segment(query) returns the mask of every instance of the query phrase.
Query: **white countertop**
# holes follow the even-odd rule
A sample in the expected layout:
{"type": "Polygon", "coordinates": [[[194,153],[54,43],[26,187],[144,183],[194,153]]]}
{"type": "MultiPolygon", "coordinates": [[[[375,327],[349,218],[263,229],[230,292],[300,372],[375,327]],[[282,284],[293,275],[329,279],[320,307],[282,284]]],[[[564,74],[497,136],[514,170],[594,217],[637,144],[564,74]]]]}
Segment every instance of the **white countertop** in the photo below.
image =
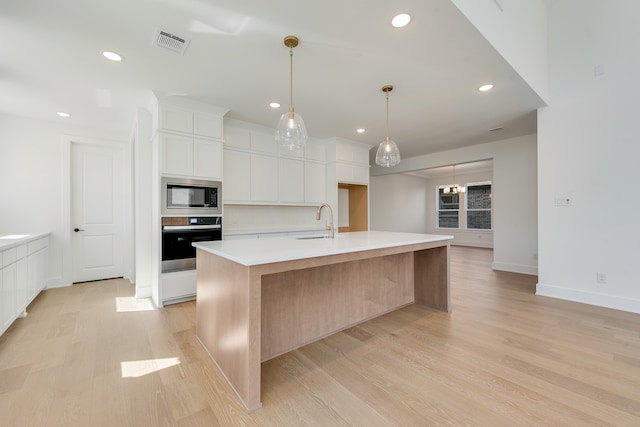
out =
{"type": "Polygon", "coordinates": [[[454,236],[442,235],[371,231],[367,232],[337,233],[334,239],[324,238],[306,238],[286,237],[263,239],[229,240],[193,243],[195,247],[225,258],[246,266],[258,265],[338,254],[432,242],[452,240],[454,236]]]}
{"type": "Polygon", "coordinates": [[[47,233],[22,234],[0,235],[0,251],[6,250],[37,239],[48,236],[51,233],[45,232],[47,233]]]}

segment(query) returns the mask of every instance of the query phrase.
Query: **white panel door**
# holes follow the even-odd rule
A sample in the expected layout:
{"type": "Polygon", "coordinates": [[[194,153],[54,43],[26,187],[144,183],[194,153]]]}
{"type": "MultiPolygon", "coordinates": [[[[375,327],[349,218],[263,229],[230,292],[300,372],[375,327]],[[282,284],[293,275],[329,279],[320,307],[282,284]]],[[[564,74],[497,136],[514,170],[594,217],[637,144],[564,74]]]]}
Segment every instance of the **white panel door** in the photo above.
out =
{"type": "Polygon", "coordinates": [[[72,279],[74,283],[123,276],[123,252],[122,248],[123,236],[123,187],[124,165],[122,150],[117,147],[97,146],[82,144],[72,144],[71,149],[71,211],[73,266],[72,279]]]}

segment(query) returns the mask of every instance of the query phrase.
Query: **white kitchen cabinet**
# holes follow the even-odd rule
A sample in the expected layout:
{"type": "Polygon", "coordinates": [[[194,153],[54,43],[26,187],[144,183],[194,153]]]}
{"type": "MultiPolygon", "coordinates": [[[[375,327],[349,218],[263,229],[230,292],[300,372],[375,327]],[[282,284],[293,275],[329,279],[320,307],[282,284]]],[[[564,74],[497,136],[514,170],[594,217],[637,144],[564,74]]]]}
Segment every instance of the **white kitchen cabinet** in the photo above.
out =
{"type": "Polygon", "coordinates": [[[196,274],[196,270],[186,270],[177,272],[163,273],[161,276],[161,286],[162,292],[161,296],[163,305],[166,305],[195,299],[197,286],[196,274]]]}
{"type": "Polygon", "coordinates": [[[161,171],[162,175],[175,175],[188,177],[221,180],[222,178],[222,143],[215,141],[207,140],[186,136],[162,133],[160,137],[161,171]]]}
{"type": "Polygon", "coordinates": [[[305,146],[304,151],[304,159],[311,160],[321,162],[326,162],[326,148],[323,142],[310,139],[305,146]]]}
{"type": "Polygon", "coordinates": [[[160,105],[159,125],[160,129],[188,133],[193,133],[193,113],[189,110],[180,108],[170,105],[160,105]]]}
{"type": "Polygon", "coordinates": [[[195,135],[208,137],[223,140],[223,120],[222,116],[204,113],[195,111],[193,114],[193,134],[195,135]]]}
{"type": "Polygon", "coordinates": [[[304,161],[284,158],[278,158],[278,201],[286,203],[295,203],[304,202],[305,198],[305,178],[304,161]]]}
{"type": "Polygon", "coordinates": [[[225,201],[251,201],[251,154],[247,152],[224,149],[224,180],[223,197],[225,201]]]}
{"type": "Polygon", "coordinates": [[[17,259],[16,263],[17,269],[17,313],[18,317],[22,317],[26,312],[26,308],[29,303],[28,282],[27,252],[27,245],[24,244],[17,247],[17,259]]]}
{"type": "Polygon", "coordinates": [[[28,243],[27,248],[27,286],[28,302],[27,304],[31,302],[45,286],[48,272],[48,237],[33,241],[28,243]]]}
{"type": "Polygon", "coordinates": [[[359,184],[368,185],[369,183],[369,166],[341,163],[336,163],[336,170],[338,182],[343,183],[359,184]]]}
{"type": "Polygon", "coordinates": [[[259,202],[274,202],[278,201],[278,158],[274,157],[257,154],[251,154],[250,176],[251,184],[251,200],[259,202]]]}
{"type": "Polygon", "coordinates": [[[225,126],[224,133],[224,143],[225,147],[230,147],[244,149],[250,150],[251,146],[251,132],[246,129],[237,128],[225,126]]]}
{"type": "Polygon", "coordinates": [[[186,108],[177,107],[169,104],[161,104],[159,108],[160,112],[160,118],[159,125],[160,129],[213,138],[222,140],[223,121],[222,116],[214,114],[191,110],[186,108]]]}
{"type": "Polygon", "coordinates": [[[212,179],[221,180],[223,175],[223,167],[222,163],[223,159],[222,150],[223,144],[219,142],[205,140],[194,138],[193,143],[193,149],[194,155],[193,159],[194,165],[194,177],[210,178],[212,179]]]}
{"type": "Polygon", "coordinates": [[[160,137],[161,159],[161,174],[189,176],[193,176],[193,138],[191,137],[169,134],[162,134],[160,137]]]}
{"type": "Polygon", "coordinates": [[[304,181],[305,189],[304,193],[305,197],[304,201],[308,203],[324,203],[326,200],[326,168],[324,164],[320,163],[305,162],[305,183],[304,181]]]}
{"type": "Polygon", "coordinates": [[[2,252],[2,278],[0,284],[0,333],[4,333],[17,317],[17,275],[16,252],[16,247],[2,252]]]}
{"type": "Polygon", "coordinates": [[[361,146],[353,144],[342,142],[336,143],[336,161],[341,162],[346,162],[364,164],[369,164],[369,154],[370,146],[361,146]]]}
{"type": "Polygon", "coordinates": [[[267,133],[252,131],[251,134],[251,140],[250,147],[252,151],[256,151],[261,152],[274,154],[278,153],[278,147],[275,140],[275,133],[267,133]]]}

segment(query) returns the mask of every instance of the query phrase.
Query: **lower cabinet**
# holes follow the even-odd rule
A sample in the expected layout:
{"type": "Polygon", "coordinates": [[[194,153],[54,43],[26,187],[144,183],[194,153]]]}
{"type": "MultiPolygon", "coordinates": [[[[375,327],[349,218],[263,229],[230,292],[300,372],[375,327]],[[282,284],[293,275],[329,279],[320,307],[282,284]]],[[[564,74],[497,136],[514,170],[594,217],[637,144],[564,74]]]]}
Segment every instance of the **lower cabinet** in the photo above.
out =
{"type": "Polygon", "coordinates": [[[195,299],[196,295],[196,270],[186,270],[177,272],[163,273],[161,276],[161,298],[163,305],[165,305],[182,302],[195,299]]]}
{"type": "Polygon", "coordinates": [[[0,264],[1,268],[0,281],[0,335],[4,333],[18,317],[26,317],[26,308],[45,286],[48,273],[48,237],[44,237],[0,252],[0,264]]]}

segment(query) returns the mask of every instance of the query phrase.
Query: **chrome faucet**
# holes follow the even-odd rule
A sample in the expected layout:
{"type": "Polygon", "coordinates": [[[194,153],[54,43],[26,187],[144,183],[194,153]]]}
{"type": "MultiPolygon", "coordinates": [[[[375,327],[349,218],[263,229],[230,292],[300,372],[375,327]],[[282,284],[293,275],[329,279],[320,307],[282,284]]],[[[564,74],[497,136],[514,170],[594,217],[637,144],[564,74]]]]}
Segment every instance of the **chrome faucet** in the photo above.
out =
{"type": "Polygon", "coordinates": [[[330,223],[326,228],[329,232],[329,238],[334,238],[334,229],[333,214],[332,209],[330,205],[326,203],[323,203],[323,204],[319,206],[316,217],[316,221],[321,219],[321,212],[323,207],[324,207],[328,208],[330,216],[330,223]]]}

